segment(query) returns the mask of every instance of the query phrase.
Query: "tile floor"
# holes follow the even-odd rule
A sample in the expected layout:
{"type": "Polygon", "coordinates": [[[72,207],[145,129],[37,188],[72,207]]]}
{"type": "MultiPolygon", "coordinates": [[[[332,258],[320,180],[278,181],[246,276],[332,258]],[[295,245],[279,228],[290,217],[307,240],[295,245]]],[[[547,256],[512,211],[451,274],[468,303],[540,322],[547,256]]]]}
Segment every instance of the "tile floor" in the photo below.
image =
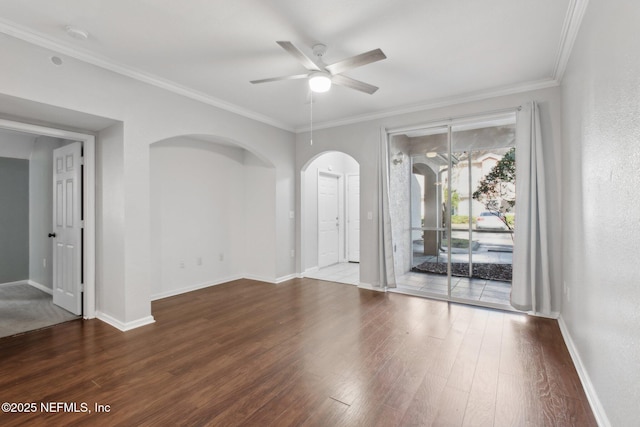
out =
{"type": "Polygon", "coordinates": [[[339,263],[333,265],[321,268],[317,271],[312,273],[306,273],[305,277],[329,281],[354,285],[359,285],[359,273],[360,263],[339,263]]]}
{"type": "MultiPolygon", "coordinates": [[[[453,276],[452,281],[452,297],[463,299],[479,303],[486,303],[510,309],[510,296],[511,284],[507,282],[479,279],[462,278],[453,276]]],[[[397,282],[398,291],[426,297],[434,296],[447,297],[447,277],[441,275],[424,273],[409,272],[398,277],[397,282]]],[[[324,267],[313,273],[306,273],[306,277],[334,282],[358,285],[359,281],[359,263],[339,263],[330,266],[324,267]]]]}
{"type": "MultiPolygon", "coordinates": [[[[511,284],[508,282],[471,278],[454,277],[451,278],[452,290],[451,295],[455,298],[459,298],[477,302],[510,307],[510,298],[511,284]]],[[[397,286],[400,291],[411,293],[418,295],[433,296],[447,296],[447,277],[442,275],[412,272],[409,272],[397,278],[397,286]]]]}

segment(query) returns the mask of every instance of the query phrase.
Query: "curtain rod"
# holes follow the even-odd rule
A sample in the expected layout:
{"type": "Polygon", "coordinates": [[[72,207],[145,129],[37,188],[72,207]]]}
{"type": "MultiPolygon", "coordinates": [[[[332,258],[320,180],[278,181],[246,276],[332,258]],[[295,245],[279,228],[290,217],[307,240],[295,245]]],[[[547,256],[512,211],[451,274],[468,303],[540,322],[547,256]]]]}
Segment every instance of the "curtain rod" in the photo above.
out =
{"type": "Polygon", "coordinates": [[[483,112],[438,119],[429,121],[419,125],[412,126],[387,130],[387,134],[389,135],[422,129],[429,127],[436,127],[440,125],[450,124],[452,122],[469,118],[480,118],[497,114],[511,112],[516,112],[522,110],[522,104],[517,106],[499,109],[483,112]]]}

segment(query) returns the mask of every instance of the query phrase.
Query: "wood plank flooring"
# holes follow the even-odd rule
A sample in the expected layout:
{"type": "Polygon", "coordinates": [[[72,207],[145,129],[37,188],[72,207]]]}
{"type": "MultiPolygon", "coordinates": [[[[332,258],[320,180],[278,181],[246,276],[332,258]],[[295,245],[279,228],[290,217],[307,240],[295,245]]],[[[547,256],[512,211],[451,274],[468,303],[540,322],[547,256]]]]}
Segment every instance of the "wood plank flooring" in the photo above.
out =
{"type": "Polygon", "coordinates": [[[157,323],[123,333],[97,320],[71,322],[20,336],[0,339],[0,402],[37,403],[36,413],[0,413],[0,425],[72,425],[157,426],[161,425],[262,426],[596,426],[595,422],[556,321],[397,294],[373,292],[346,285],[310,279],[298,279],[277,285],[241,280],[153,302],[152,310],[157,323]],[[42,412],[40,402],[76,402],[80,411],[84,402],[91,412],[42,412]],[[109,412],[95,413],[95,404],[109,405],[109,412]]]}

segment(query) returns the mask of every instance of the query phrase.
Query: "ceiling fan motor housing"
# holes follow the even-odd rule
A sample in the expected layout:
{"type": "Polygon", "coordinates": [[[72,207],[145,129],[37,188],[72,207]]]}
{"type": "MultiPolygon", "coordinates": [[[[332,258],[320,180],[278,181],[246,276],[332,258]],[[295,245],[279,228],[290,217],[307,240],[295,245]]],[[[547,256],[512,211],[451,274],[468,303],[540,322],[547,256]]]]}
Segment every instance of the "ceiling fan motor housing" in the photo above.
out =
{"type": "Polygon", "coordinates": [[[327,48],[326,45],[322,44],[315,44],[312,48],[314,55],[320,58],[323,57],[326,52],[327,48]]]}

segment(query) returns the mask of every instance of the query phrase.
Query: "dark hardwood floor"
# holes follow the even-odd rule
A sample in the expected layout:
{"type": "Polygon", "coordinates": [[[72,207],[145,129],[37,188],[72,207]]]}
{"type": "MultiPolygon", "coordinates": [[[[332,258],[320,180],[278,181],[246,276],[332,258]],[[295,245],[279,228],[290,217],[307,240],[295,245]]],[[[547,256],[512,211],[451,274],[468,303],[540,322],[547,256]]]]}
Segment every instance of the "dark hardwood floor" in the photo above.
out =
{"type": "Polygon", "coordinates": [[[277,285],[241,280],[153,302],[153,314],[157,323],[123,333],[97,320],[71,322],[19,336],[0,339],[0,402],[37,403],[37,413],[0,413],[0,425],[105,425],[320,426],[591,426],[596,425],[556,321],[402,295],[361,290],[357,287],[309,279],[298,279],[277,285]],[[91,412],[42,413],[41,402],[76,402],[80,412],[86,402],[91,412]],[[95,413],[95,404],[109,405],[109,412],[95,413]]]}

